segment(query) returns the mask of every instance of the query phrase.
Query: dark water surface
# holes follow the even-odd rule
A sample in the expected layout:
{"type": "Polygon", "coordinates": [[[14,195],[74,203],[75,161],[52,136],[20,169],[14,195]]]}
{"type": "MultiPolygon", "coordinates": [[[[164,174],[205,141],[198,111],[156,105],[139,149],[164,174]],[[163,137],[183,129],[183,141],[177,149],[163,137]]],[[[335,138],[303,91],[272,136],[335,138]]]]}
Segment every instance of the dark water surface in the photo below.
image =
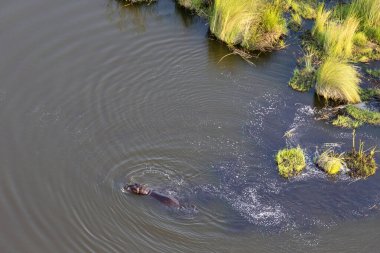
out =
{"type": "MultiPolygon", "coordinates": [[[[295,65],[296,54],[300,49],[291,38],[288,49],[258,57],[252,66],[237,56],[228,56],[218,61],[229,52],[223,44],[209,38],[206,21],[190,15],[168,0],[147,7],[121,8],[113,1],[102,0],[58,1],[36,0],[20,1],[1,0],[0,8],[0,252],[270,252],[380,252],[380,173],[366,180],[354,181],[342,176],[335,179],[327,178],[312,165],[314,150],[325,143],[337,143],[343,150],[351,147],[350,131],[341,130],[314,119],[314,106],[318,103],[312,95],[294,92],[286,86],[295,65]],[[301,144],[306,150],[309,164],[306,172],[294,180],[286,181],[279,177],[273,157],[278,149],[287,145],[301,144]],[[133,196],[120,192],[121,185],[132,181],[141,182],[180,199],[185,206],[196,205],[197,209],[189,207],[182,210],[168,209],[153,199],[133,196]],[[294,136],[288,140],[283,139],[284,132],[294,128],[294,136]]],[[[370,146],[380,143],[380,130],[366,125],[357,134],[370,146]]]]}

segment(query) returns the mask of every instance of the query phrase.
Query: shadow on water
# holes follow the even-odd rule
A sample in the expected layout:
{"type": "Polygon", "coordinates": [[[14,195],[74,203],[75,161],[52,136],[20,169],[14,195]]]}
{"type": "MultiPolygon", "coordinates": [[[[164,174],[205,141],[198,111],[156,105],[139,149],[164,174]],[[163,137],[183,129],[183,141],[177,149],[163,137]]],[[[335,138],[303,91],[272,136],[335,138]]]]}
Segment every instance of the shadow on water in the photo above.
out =
{"type": "Polygon", "coordinates": [[[121,0],[108,0],[106,11],[107,18],[109,22],[115,24],[120,31],[125,31],[128,24],[132,23],[138,32],[146,32],[146,21],[147,17],[152,15],[157,12],[157,7],[154,2],[148,5],[144,5],[140,4],[136,5],[128,5],[125,1],[121,0]]]}
{"type": "Polygon", "coordinates": [[[175,14],[179,16],[181,19],[183,25],[188,28],[193,25],[198,23],[203,20],[205,20],[194,13],[194,12],[187,9],[181,6],[176,2],[175,3],[175,14]]]}

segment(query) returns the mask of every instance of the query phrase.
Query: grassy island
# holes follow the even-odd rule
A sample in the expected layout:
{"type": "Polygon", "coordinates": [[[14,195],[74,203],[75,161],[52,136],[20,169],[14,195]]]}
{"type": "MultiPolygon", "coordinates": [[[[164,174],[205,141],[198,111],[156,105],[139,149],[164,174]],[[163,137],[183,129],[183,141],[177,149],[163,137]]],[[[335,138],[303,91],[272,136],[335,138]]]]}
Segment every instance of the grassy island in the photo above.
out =
{"type": "Polygon", "coordinates": [[[302,149],[299,147],[295,148],[289,148],[291,149],[286,148],[279,151],[278,152],[275,159],[277,163],[279,170],[280,175],[286,178],[289,178],[297,175],[301,173],[301,172],[306,166],[305,156],[302,149]]]}

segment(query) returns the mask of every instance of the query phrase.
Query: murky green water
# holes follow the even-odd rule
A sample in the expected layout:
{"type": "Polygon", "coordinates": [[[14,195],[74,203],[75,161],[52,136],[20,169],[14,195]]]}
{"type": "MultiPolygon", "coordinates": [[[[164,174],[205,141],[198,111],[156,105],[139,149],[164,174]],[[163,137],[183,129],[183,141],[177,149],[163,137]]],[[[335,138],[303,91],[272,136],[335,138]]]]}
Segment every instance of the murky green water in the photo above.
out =
{"type": "MultiPolygon", "coordinates": [[[[334,180],[327,178],[311,164],[316,147],[328,143],[337,143],[347,150],[351,142],[350,132],[334,128],[314,118],[313,107],[318,103],[312,94],[295,93],[286,86],[296,63],[297,40],[290,37],[287,50],[259,56],[252,66],[237,56],[222,57],[229,53],[224,45],[210,38],[205,20],[190,15],[168,0],[147,7],[119,8],[115,2],[106,0],[56,1],[39,0],[19,1],[2,0],[0,8],[0,252],[333,252],[377,252],[380,245],[380,215],[376,205],[380,205],[380,173],[366,180],[354,181],[342,176],[334,180]],[[286,181],[279,177],[273,158],[277,150],[285,146],[284,132],[293,128],[295,134],[287,143],[293,145],[301,144],[307,150],[309,166],[303,175],[294,180],[286,181]],[[145,183],[154,188],[177,197],[185,206],[196,205],[197,209],[172,210],[149,198],[131,196],[120,191],[122,184],[132,181],[145,183]]],[[[357,135],[369,145],[379,144],[380,132],[378,128],[367,126],[360,129],[357,135]]]]}

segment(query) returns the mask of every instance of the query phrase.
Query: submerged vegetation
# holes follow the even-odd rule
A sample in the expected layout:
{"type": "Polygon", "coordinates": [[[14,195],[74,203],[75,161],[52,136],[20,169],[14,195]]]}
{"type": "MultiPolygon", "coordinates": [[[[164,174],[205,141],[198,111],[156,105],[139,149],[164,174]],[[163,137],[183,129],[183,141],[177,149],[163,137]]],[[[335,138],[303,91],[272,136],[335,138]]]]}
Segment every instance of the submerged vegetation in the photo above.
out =
{"type": "Polygon", "coordinates": [[[275,158],[278,166],[280,175],[286,178],[287,178],[298,175],[302,170],[306,167],[305,156],[302,149],[299,147],[295,148],[289,148],[291,149],[286,148],[279,151],[278,152],[275,158]]]}
{"type": "Polygon", "coordinates": [[[380,77],[380,69],[367,69],[366,72],[370,75],[374,77],[380,77]]]}

